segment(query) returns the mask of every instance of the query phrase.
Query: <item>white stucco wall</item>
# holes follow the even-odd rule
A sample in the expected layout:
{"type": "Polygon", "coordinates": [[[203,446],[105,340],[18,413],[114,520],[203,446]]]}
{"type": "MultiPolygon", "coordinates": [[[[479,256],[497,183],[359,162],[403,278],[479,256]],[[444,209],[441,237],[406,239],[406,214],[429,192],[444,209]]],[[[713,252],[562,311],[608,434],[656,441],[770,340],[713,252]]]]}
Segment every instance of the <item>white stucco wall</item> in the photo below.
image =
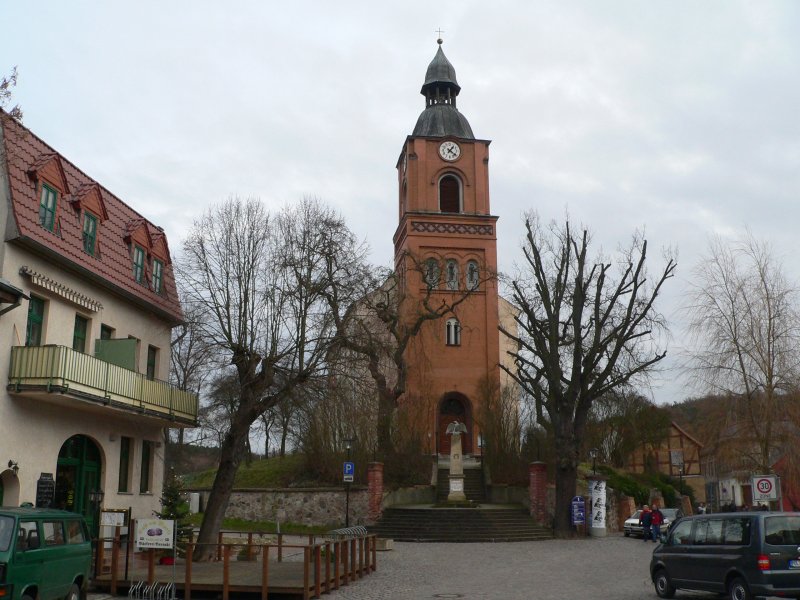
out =
{"type": "MultiPolygon", "coordinates": [[[[28,301],[23,301],[22,305],[0,317],[0,380],[4,382],[0,394],[0,472],[11,459],[19,465],[19,491],[6,489],[3,501],[6,505],[35,501],[37,479],[42,472],[55,475],[59,451],[64,442],[73,435],[82,434],[93,440],[100,450],[102,458],[100,481],[105,492],[104,508],[133,508],[133,517],[149,517],[158,508],[163,478],[164,450],[162,429],[167,422],[73,398],[13,396],[6,389],[12,346],[24,345],[27,322],[28,301]],[[130,493],[118,494],[120,448],[122,435],[133,439],[130,493]],[[142,444],[144,440],[155,442],[151,489],[148,493],[140,493],[139,488],[142,444]]],[[[75,314],[89,319],[86,353],[94,354],[94,341],[100,336],[101,323],[113,327],[115,338],[135,337],[140,340],[138,355],[138,371],[145,372],[148,344],[159,348],[156,378],[165,380],[168,376],[170,331],[168,323],[127,299],[77,274],[55,266],[46,259],[6,242],[2,275],[14,285],[46,301],[42,343],[72,347],[75,314]],[[73,303],[61,296],[32,284],[30,277],[18,274],[21,266],[26,266],[102,304],[102,309],[95,312],[73,303]]]]}

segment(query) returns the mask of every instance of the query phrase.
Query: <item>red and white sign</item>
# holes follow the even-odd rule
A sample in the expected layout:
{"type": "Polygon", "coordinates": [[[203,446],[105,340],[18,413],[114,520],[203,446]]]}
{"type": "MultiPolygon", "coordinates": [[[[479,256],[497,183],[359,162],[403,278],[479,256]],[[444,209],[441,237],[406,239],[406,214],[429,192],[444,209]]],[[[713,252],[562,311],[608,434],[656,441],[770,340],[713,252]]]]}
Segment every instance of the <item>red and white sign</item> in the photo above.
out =
{"type": "Polygon", "coordinates": [[[777,477],[770,475],[768,476],[759,476],[753,477],[752,484],[752,493],[754,502],[770,501],[774,501],[778,500],[777,483],[777,477]]]}

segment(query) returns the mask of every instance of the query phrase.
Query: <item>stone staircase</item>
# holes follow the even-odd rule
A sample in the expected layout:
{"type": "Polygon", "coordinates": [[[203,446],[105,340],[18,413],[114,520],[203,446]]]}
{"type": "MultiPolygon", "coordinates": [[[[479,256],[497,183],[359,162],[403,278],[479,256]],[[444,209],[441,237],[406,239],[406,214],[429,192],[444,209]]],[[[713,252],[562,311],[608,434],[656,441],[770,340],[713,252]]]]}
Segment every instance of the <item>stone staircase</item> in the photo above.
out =
{"type": "MultiPolygon", "coordinates": [[[[466,468],[464,471],[464,492],[468,500],[480,503],[485,502],[486,498],[482,469],[478,468],[466,468]]],[[[446,502],[449,492],[449,469],[439,467],[437,476],[436,497],[437,504],[446,502]]]]}
{"type": "Polygon", "coordinates": [[[488,505],[480,508],[442,508],[415,506],[397,506],[386,509],[378,523],[368,529],[383,538],[391,538],[398,541],[435,542],[507,542],[552,539],[552,530],[535,524],[524,507],[488,505]]]}

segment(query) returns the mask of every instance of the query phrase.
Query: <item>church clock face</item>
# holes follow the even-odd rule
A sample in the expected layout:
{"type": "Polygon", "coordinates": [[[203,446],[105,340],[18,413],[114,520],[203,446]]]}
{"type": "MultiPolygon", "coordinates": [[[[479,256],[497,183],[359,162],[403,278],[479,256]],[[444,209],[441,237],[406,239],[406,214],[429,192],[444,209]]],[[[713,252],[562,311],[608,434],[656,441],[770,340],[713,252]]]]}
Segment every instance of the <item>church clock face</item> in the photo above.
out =
{"type": "Polygon", "coordinates": [[[460,156],[461,152],[460,146],[456,142],[450,141],[445,141],[440,145],[439,150],[439,154],[444,160],[453,161],[457,160],[460,156]]]}

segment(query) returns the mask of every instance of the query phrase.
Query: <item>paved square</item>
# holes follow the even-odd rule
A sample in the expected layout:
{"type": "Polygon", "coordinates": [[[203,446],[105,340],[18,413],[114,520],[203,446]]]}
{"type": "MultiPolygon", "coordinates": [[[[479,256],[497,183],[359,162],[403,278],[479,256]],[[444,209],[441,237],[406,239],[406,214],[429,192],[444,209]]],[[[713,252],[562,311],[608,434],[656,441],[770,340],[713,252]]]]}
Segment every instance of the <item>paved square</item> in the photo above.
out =
{"type": "MultiPolygon", "coordinates": [[[[648,574],[649,560],[656,544],[614,534],[606,538],[590,538],[536,542],[482,544],[396,543],[394,551],[378,553],[378,572],[356,583],[324,597],[335,599],[374,600],[417,600],[431,598],[462,598],[468,600],[562,600],[570,598],[581,599],[640,600],[657,598],[648,574]]],[[[677,598],[714,598],[714,595],[678,592],[677,598]]]]}

